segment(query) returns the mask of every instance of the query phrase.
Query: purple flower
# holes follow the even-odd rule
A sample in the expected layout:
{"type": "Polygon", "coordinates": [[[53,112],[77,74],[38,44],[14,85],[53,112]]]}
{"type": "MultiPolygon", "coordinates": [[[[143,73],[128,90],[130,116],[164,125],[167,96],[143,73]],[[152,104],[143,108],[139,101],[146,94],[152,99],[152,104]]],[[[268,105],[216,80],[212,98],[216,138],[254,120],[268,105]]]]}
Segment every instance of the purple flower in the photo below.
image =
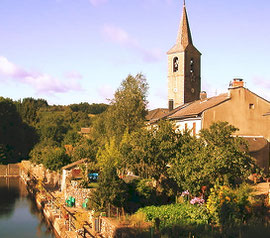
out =
{"type": "Polygon", "coordinates": [[[190,202],[192,205],[197,204],[201,205],[204,204],[205,200],[202,198],[198,197],[194,197],[190,202]]]}
{"type": "Polygon", "coordinates": [[[189,195],[189,191],[187,190],[183,192],[182,192],[181,196],[184,197],[184,196],[188,196],[189,195]]]}

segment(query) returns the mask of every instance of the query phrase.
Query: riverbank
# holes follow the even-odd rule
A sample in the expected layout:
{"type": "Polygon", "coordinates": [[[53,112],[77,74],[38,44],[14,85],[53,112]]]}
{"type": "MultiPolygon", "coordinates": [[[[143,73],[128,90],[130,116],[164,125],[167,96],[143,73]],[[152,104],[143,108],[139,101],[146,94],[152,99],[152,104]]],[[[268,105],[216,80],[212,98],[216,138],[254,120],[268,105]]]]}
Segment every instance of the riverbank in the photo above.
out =
{"type": "MultiPolygon", "coordinates": [[[[24,182],[30,195],[35,202],[39,210],[43,215],[45,217],[46,221],[54,230],[56,237],[66,238],[70,238],[79,237],[79,231],[73,231],[72,228],[76,229],[75,225],[74,225],[76,217],[74,216],[75,212],[65,207],[65,200],[63,199],[63,195],[59,190],[55,189],[48,189],[49,186],[42,182],[32,173],[28,171],[26,172],[22,164],[21,169],[20,177],[24,182]]],[[[85,235],[81,237],[97,237],[91,234],[91,235],[87,236],[85,235]]],[[[86,233],[88,231],[83,231],[86,233]]]]}
{"type": "MultiPolygon", "coordinates": [[[[125,237],[139,237],[133,234],[137,233],[138,228],[126,221],[125,217],[105,217],[93,211],[87,210],[83,204],[91,189],[80,188],[77,181],[71,181],[64,191],[60,191],[61,175],[46,170],[40,165],[34,165],[27,161],[23,161],[20,165],[20,176],[26,185],[28,190],[40,211],[45,217],[47,222],[52,226],[57,237],[65,238],[86,237],[118,238],[125,234],[125,237]],[[67,201],[71,196],[74,200],[74,203],[70,208],[67,201]]],[[[149,238],[149,223],[145,228],[149,238]]]]}

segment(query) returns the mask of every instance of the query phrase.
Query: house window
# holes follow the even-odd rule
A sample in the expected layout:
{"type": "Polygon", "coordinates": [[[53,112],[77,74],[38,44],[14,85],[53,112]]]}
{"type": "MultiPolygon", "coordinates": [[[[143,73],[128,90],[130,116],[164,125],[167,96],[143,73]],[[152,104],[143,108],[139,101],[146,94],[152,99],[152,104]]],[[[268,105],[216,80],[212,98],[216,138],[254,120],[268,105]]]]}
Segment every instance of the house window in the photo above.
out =
{"type": "Polygon", "coordinates": [[[254,109],[254,104],[249,104],[249,109],[254,109]]]}

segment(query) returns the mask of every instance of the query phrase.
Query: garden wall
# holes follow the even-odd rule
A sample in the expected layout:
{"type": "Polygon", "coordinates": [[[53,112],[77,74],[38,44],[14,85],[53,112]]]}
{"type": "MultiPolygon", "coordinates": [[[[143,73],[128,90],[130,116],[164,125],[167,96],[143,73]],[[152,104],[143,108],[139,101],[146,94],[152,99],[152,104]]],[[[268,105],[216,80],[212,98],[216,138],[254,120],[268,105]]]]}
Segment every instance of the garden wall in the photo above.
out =
{"type": "Polygon", "coordinates": [[[71,196],[75,198],[75,206],[78,207],[82,207],[82,205],[85,201],[85,199],[89,198],[90,193],[91,189],[81,188],[79,186],[78,181],[72,180],[69,186],[66,187],[65,194],[65,199],[66,199],[71,196]]]}

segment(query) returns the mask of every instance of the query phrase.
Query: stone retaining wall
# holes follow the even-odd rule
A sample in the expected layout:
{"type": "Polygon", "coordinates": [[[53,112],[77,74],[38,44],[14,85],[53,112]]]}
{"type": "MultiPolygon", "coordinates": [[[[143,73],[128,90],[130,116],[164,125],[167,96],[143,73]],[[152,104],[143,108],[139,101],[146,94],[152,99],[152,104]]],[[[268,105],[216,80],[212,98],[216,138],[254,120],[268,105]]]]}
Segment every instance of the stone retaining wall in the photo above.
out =
{"type": "Polygon", "coordinates": [[[65,199],[66,199],[71,196],[75,198],[75,206],[78,207],[82,207],[82,205],[85,201],[85,199],[89,198],[89,197],[91,190],[91,189],[80,188],[78,182],[74,180],[72,180],[70,185],[68,186],[67,187],[65,193],[65,199]]]}
{"type": "Polygon", "coordinates": [[[113,238],[116,230],[117,226],[107,218],[102,218],[100,224],[100,226],[101,232],[100,232],[104,238],[113,238]]]}
{"type": "Polygon", "coordinates": [[[27,174],[29,173],[34,176],[39,180],[41,180],[47,185],[49,185],[53,187],[59,188],[59,187],[61,183],[61,175],[57,172],[48,170],[42,165],[36,165],[32,163],[29,161],[22,161],[21,164],[21,169],[27,174]]]}

